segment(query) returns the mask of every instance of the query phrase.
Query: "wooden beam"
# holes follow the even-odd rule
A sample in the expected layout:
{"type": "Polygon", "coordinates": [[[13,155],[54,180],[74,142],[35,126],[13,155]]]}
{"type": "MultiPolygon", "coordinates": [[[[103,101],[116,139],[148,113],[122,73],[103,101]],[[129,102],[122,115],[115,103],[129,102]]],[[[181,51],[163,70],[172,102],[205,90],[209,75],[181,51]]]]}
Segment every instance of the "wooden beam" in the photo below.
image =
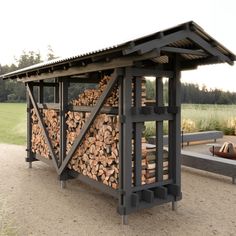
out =
{"type": "MultiPolygon", "coordinates": [[[[57,87],[58,85],[58,83],[52,82],[43,82],[42,86],[45,87],[57,87]]],[[[40,86],[41,83],[39,82],[32,82],[32,86],[40,86]]]]}
{"type": "Polygon", "coordinates": [[[31,88],[28,83],[27,83],[26,87],[31,101],[38,119],[40,128],[41,128],[42,132],[49,149],[49,151],[51,155],[53,162],[55,168],[58,174],[58,159],[57,161],[55,153],[54,151],[50,140],[49,137],[48,133],[45,126],[43,122],[43,119],[41,115],[38,107],[33,94],[31,88]]]}
{"type": "Polygon", "coordinates": [[[59,162],[59,166],[60,166],[64,159],[66,155],[66,150],[67,132],[66,116],[68,104],[68,81],[65,79],[64,81],[63,79],[59,81],[59,97],[60,113],[59,117],[60,121],[60,145],[59,162]]]}
{"type": "Polygon", "coordinates": [[[189,35],[188,31],[184,30],[180,30],[180,31],[164,36],[163,37],[159,39],[155,39],[148,42],[142,43],[138,45],[134,46],[129,49],[125,49],[123,52],[124,55],[127,55],[135,52],[139,52],[140,54],[144,54],[154,49],[157,49],[167,45],[168,44],[179,40],[184,39],[189,35]]]}
{"type": "Polygon", "coordinates": [[[85,66],[83,66],[71,67],[66,70],[59,70],[52,72],[48,72],[42,73],[39,75],[35,75],[23,77],[22,78],[18,77],[17,81],[26,82],[41,80],[55,78],[69,76],[82,74],[91,72],[100,71],[111,69],[119,68],[133,65],[135,61],[139,61],[154,58],[160,55],[155,51],[151,51],[143,55],[129,56],[117,58],[112,60],[108,62],[102,62],[92,63],[85,66]]]}
{"type": "MultiPolygon", "coordinates": [[[[163,121],[157,121],[156,124],[156,148],[157,146],[156,155],[156,178],[156,182],[162,182],[163,180],[163,121]]],[[[156,105],[159,107],[164,107],[164,94],[163,89],[164,91],[163,79],[160,77],[156,77],[156,101],[156,105]]],[[[163,111],[165,112],[164,108],[163,111]]],[[[160,115],[159,113],[158,117],[160,115]]]]}
{"type": "MultiPolygon", "coordinates": [[[[94,106],[80,106],[68,105],[68,111],[79,112],[91,112],[93,110],[94,106]]],[[[111,114],[118,115],[118,107],[103,106],[100,111],[101,114],[111,114]]],[[[37,104],[39,108],[47,109],[51,109],[58,110],[60,109],[60,107],[59,103],[42,103],[44,104],[39,103],[37,104]]]]}
{"type": "Polygon", "coordinates": [[[214,47],[209,43],[199,36],[196,33],[192,32],[189,37],[191,40],[197,44],[202,48],[213,56],[218,57],[221,61],[222,62],[226,62],[231,65],[235,64],[234,63],[231,59],[222,53],[214,47]]]}
{"type": "Polygon", "coordinates": [[[132,68],[127,68],[127,71],[131,74],[136,77],[148,76],[163,77],[169,77],[167,78],[173,77],[173,71],[168,70],[164,70],[157,67],[149,68],[144,68],[130,67],[132,68]]]}
{"type": "Polygon", "coordinates": [[[193,55],[202,56],[206,57],[210,55],[204,52],[205,51],[193,50],[183,48],[169,47],[163,47],[162,46],[161,51],[166,52],[176,53],[183,54],[188,54],[193,55]]]}
{"type": "MultiPolygon", "coordinates": [[[[142,168],[141,164],[142,160],[142,134],[144,123],[140,123],[142,122],[138,123],[135,123],[133,124],[134,128],[134,160],[135,165],[134,166],[134,180],[135,186],[141,186],[141,174],[142,168]]],[[[134,89],[134,104],[137,109],[140,109],[142,106],[142,80],[143,79],[134,77],[133,79],[134,89]]]]}

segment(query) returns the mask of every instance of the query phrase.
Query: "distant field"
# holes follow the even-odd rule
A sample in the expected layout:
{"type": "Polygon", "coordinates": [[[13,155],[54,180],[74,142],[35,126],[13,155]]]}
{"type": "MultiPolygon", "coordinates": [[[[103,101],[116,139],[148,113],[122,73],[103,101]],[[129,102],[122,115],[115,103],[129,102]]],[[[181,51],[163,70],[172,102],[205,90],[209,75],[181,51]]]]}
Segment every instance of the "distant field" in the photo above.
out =
{"type": "MultiPolygon", "coordinates": [[[[212,130],[218,130],[222,131],[226,134],[231,135],[236,135],[236,105],[216,105],[194,104],[183,104],[182,107],[181,121],[182,125],[181,129],[185,132],[194,132],[212,130]]],[[[146,127],[145,136],[155,135],[155,127],[153,122],[145,122],[146,127]]],[[[164,133],[167,133],[167,121],[164,124],[164,133]]]]}
{"type": "Polygon", "coordinates": [[[230,134],[234,135],[236,130],[236,105],[208,105],[200,104],[202,105],[196,104],[183,104],[182,107],[182,129],[185,129],[187,131],[193,131],[216,130],[221,130],[226,134],[230,134]]]}
{"type": "Polygon", "coordinates": [[[12,103],[0,103],[0,143],[7,143],[23,145],[26,143],[26,104],[12,103]]]}
{"type": "MultiPolygon", "coordinates": [[[[225,134],[236,135],[236,105],[210,105],[188,104],[183,104],[182,107],[182,129],[185,132],[190,132],[210,130],[222,130],[225,134]]],[[[12,103],[0,103],[0,143],[9,143],[13,144],[26,145],[26,104],[12,103]]],[[[155,131],[154,122],[145,122],[146,127],[145,136],[154,135],[155,131]]],[[[164,132],[167,132],[167,122],[164,125],[164,132]]]]}

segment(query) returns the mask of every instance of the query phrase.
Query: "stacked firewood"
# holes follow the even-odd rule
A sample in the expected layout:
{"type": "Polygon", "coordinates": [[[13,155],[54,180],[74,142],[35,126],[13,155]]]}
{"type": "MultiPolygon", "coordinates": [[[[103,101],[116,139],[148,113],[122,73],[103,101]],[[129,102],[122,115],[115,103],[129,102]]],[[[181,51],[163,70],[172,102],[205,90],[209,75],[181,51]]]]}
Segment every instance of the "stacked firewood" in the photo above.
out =
{"type": "MultiPolygon", "coordinates": [[[[50,109],[42,109],[41,113],[46,128],[48,132],[49,138],[51,141],[52,146],[56,155],[58,156],[59,154],[59,148],[60,134],[59,129],[60,131],[60,126],[58,114],[59,113],[54,110],[50,109]]],[[[42,130],[39,125],[37,116],[34,109],[31,110],[32,128],[32,152],[39,154],[44,157],[49,158],[50,158],[49,150],[43,135],[42,130]]]]}
{"type": "MultiPolygon", "coordinates": [[[[68,165],[69,168],[111,187],[117,190],[119,181],[119,121],[117,115],[105,114],[99,114],[94,121],[82,142],[73,155],[68,165]]],[[[76,112],[68,111],[66,114],[67,134],[66,151],[68,153],[90,114],[89,112],[76,112]]],[[[155,182],[155,163],[156,153],[155,149],[148,149],[145,144],[146,142],[143,138],[142,143],[142,167],[141,180],[142,184],[147,184],[155,182]]],[[[59,120],[59,115],[57,111],[49,109],[42,109],[43,119],[55,152],[58,157],[60,134],[59,129],[60,125],[59,120]]],[[[111,77],[105,76],[100,82],[97,89],[87,89],[76,98],[71,101],[71,104],[75,106],[94,106],[104,90],[110,78],[111,77]]],[[[32,151],[37,153],[45,157],[50,158],[49,151],[42,134],[42,130],[39,126],[37,117],[34,111],[32,111],[32,119],[33,123],[32,130],[32,151]]],[[[110,97],[106,101],[104,105],[107,106],[118,106],[118,90],[116,87],[111,93],[110,97]]],[[[167,172],[168,164],[167,158],[164,157],[165,160],[163,166],[165,174],[167,172]]],[[[144,98],[145,90],[145,85],[143,82],[142,87],[142,97],[144,98]]],[[[163,179],[168,178],[168,175],[164,174],[163,179]]],[[[134,161],[132,161],[133,170],[134,168],[134,161]]],[[[134,170],[132,174],[134,180],[134,170]]],[[[142,104],[144,104],[144,99],[142,100],[142,104]]]]}
{"type": "MultiPolygon", "coordinates": [[[[89,177],[112,187],[116,189],[118,186],[118,177],[119,169],[118,165],[119,159],[118,154],[119,128],[118,115],[99,114],[94,121],[81,144],[74,154],[68,166],[70,168],[89,177]]],[[[69,151],[74,142],[75,138],[79,135],[80,131],[90,114],[87,112],[69,112],[67,114],[67,152],[69,151]]],[[[110,78],[111,77],[105,76],[99,83],[97,89],[87,89],[76,98],[70,103],[75,106],[94,106],[104,90],[110,78]]],[[[107,106],[118,106],[118,89],[114,88],[104,105],[107,106]]]]}
{"type": "MultiPolygon", "coordinates": [[[[118,155],[119,136],[118,117],[104,114],[98,115],[93,124],[90,128],[84,139],[79,147],[74,154],[68,166],[69,168],[73,169],[78,172],[88,176],[93,179],[101,181],[105,184],[117,189],[118,181],[118,177],[119,169],[118,164],[119,160],[118,155]]],[[[75,122],[76,126],[71,126],[72,122],[68,116],[67,122],[69,130],[67,134],[67,151],[69,151],[75,140],[80,131],[81,124],[85,122],[87,112],[78,114],[75,122]]]]}
{"type": "MultiPolygon", "coordinates": [[[[91,106],[95,105],[98,99],[99,98],[106,87],[107,84],[111,77],[107,76],[104,76],[102,80],[99,82],[98,87],[99,88],[93,89],[87,89],[82,93],[80,94],[78,98],[74,99],[71,103],[76,106],[91,106]]],[[[107,99],[104,105],[107,106],[118,106],[118,87],[116,86],[113,90],[110,95],[107,99]]]]}
{"type": "MultiPolygon", "coordinates": [[[[146,182],[147,184],[152,183],[157,181],[155,175],[156,177],[156,148],[152,148],[154,149],[146,149],[147,153],[146,158],[147,166],[146,173],[145,178],[146,176],[146,182]]],[[[168,163],[169,165],[168,158],[168,153],[164,148],[163,153],[163,180],[167,180],[169,178],[168,173],[168,163]]]]}

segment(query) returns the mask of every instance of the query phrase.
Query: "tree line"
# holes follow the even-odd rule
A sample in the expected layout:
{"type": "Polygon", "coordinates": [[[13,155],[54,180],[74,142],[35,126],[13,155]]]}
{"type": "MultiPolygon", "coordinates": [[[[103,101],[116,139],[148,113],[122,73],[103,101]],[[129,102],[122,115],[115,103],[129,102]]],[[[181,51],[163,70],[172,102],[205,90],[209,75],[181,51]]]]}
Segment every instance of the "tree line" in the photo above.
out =
{"type": "MultiPolygon", "coordinates": [[[[200,87],[199,85],[190,83],[182,83],[181,86],[181,102],[183,103],[198,104],[236,104],[236,92],[226,92],[219,89],[207,89],[206,86],[200,87]]],[[[146,84],[147,94],[147,99],[155,99],[155,81],[147,80],[146,84]]],[[[164,102],[167,103],[168,99],[168,81],[164,81],[164,102]]]]}
{"type": "MultiPolygon", "coordinates": [[[[201,89],[197,84],[186,83],[182,83],[181,90],[181,102],[184,103],[212,104],[236,104],[236,92],[226,92],[219,89],[207,89],[204,85],[201,89]]],[[[0,102],[26,102],[26,94],[25,87],[23,83],[18,83],[14,80],[0,80],[0,102]]],[[[0,75],[14,71],[32,65],[42,62],[42,58],[41,54],[33,51],[23,51],[22,55],[18,58],[10,65],[0,65],[0,75]]],[[[93,87],[96,85],[90,84],[76,84],[69,87],[69,99],[75,98],[86,87],[93,87]]],[[[147,80],[146,87],[147,99],[155,99],[155,81],[147,80]]],[[[46,88],[45,90],[47,102],[52,102],[53,98],[53,92],[52,88],[46,88]]],[[[168,100],[168,81],[164,81],[164,99],[166,103],[168,100]]],[[[47,60],[51,60],[56,58],[53,51],[49,45],[47,56],[47,60]]]]}

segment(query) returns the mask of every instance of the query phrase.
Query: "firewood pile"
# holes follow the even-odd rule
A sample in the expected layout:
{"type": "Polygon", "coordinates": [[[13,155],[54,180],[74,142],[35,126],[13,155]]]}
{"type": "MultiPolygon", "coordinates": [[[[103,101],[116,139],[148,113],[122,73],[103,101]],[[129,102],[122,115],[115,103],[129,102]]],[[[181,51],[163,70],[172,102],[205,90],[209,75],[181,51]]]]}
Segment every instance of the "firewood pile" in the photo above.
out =
{"type": "MultiPolygon", "coordinates": [[[[91,126],[81,144],[75,152],[71,160],[68,165],[69,168],[111,187],[115,189],[118,189],[119,171],[119,121],[117,115],[105,114],[99,114],[91,126]]],[[[76,112],[68,111],[66,115],[67,135],[66,152],[68,153],[90,114],[89,112],[76,112]]],[[[60,128],[59,115],[58,111],[50,109],[42,109],[42,116],[55,152],[56,156],[59,156],[60,138],[60,128]]],[[[155,174],[155,163],[156,149],[147,149],[145,140],[143,137],[142,142],[142,184],[148,184],[156,181],[155,174]]],[[[110,78],[111,77],[105,76],[100,82],[97,89],[87,89],[76,98],[71,101],[71,104],[75,106],[94,106],[105,88],[110,78]]],[[[46,158],[51,158],[49,152],[48,148],[43,137],[41,128],[39,126],[37,117],[33,109],[32,112],[32,151],[46,158]]],[[[118,107],[118,90],[116,87],[111,93],[110,97],[105,102],[104,106],[118,107]]],[[[164,174],[163,179],[167,179],[168,177],[167,171],[168,167],[167,154],[168,153],[164,152],[163,170],[164,174]]],[[[143,82],[142,91],[142,97],[144,97],[145,91],[145,85],[143,82]]],[[[134,161],[131,162],[134,169],[134,161]]],[[[144,99],[142,99],[142,104],[144,104],[144,99]]],[[[134,178],[134,170],[132,175],[134,178]]]]}
{"type": "MultiPolygon", "coordinates": [[[[57,111],[50,109],[42,109],[42,113],[43,119],[44,122],[48,132],[49,138],[51,140],[52,146],[56,155],[59,155],[59,151],[60,145],[59,147],[60,138],[60,134],[59,129],[60,131],[59,115],[57,111]]],[[[38,118],[33,108],[31,112],[32,113],[32,117],[31,115],[32,121],[32,152],[34,152],[44,157],[48,158],[50,157],[48,145],[47,145],[43,135],[40,127],[38,123],[38,118]]]]}

